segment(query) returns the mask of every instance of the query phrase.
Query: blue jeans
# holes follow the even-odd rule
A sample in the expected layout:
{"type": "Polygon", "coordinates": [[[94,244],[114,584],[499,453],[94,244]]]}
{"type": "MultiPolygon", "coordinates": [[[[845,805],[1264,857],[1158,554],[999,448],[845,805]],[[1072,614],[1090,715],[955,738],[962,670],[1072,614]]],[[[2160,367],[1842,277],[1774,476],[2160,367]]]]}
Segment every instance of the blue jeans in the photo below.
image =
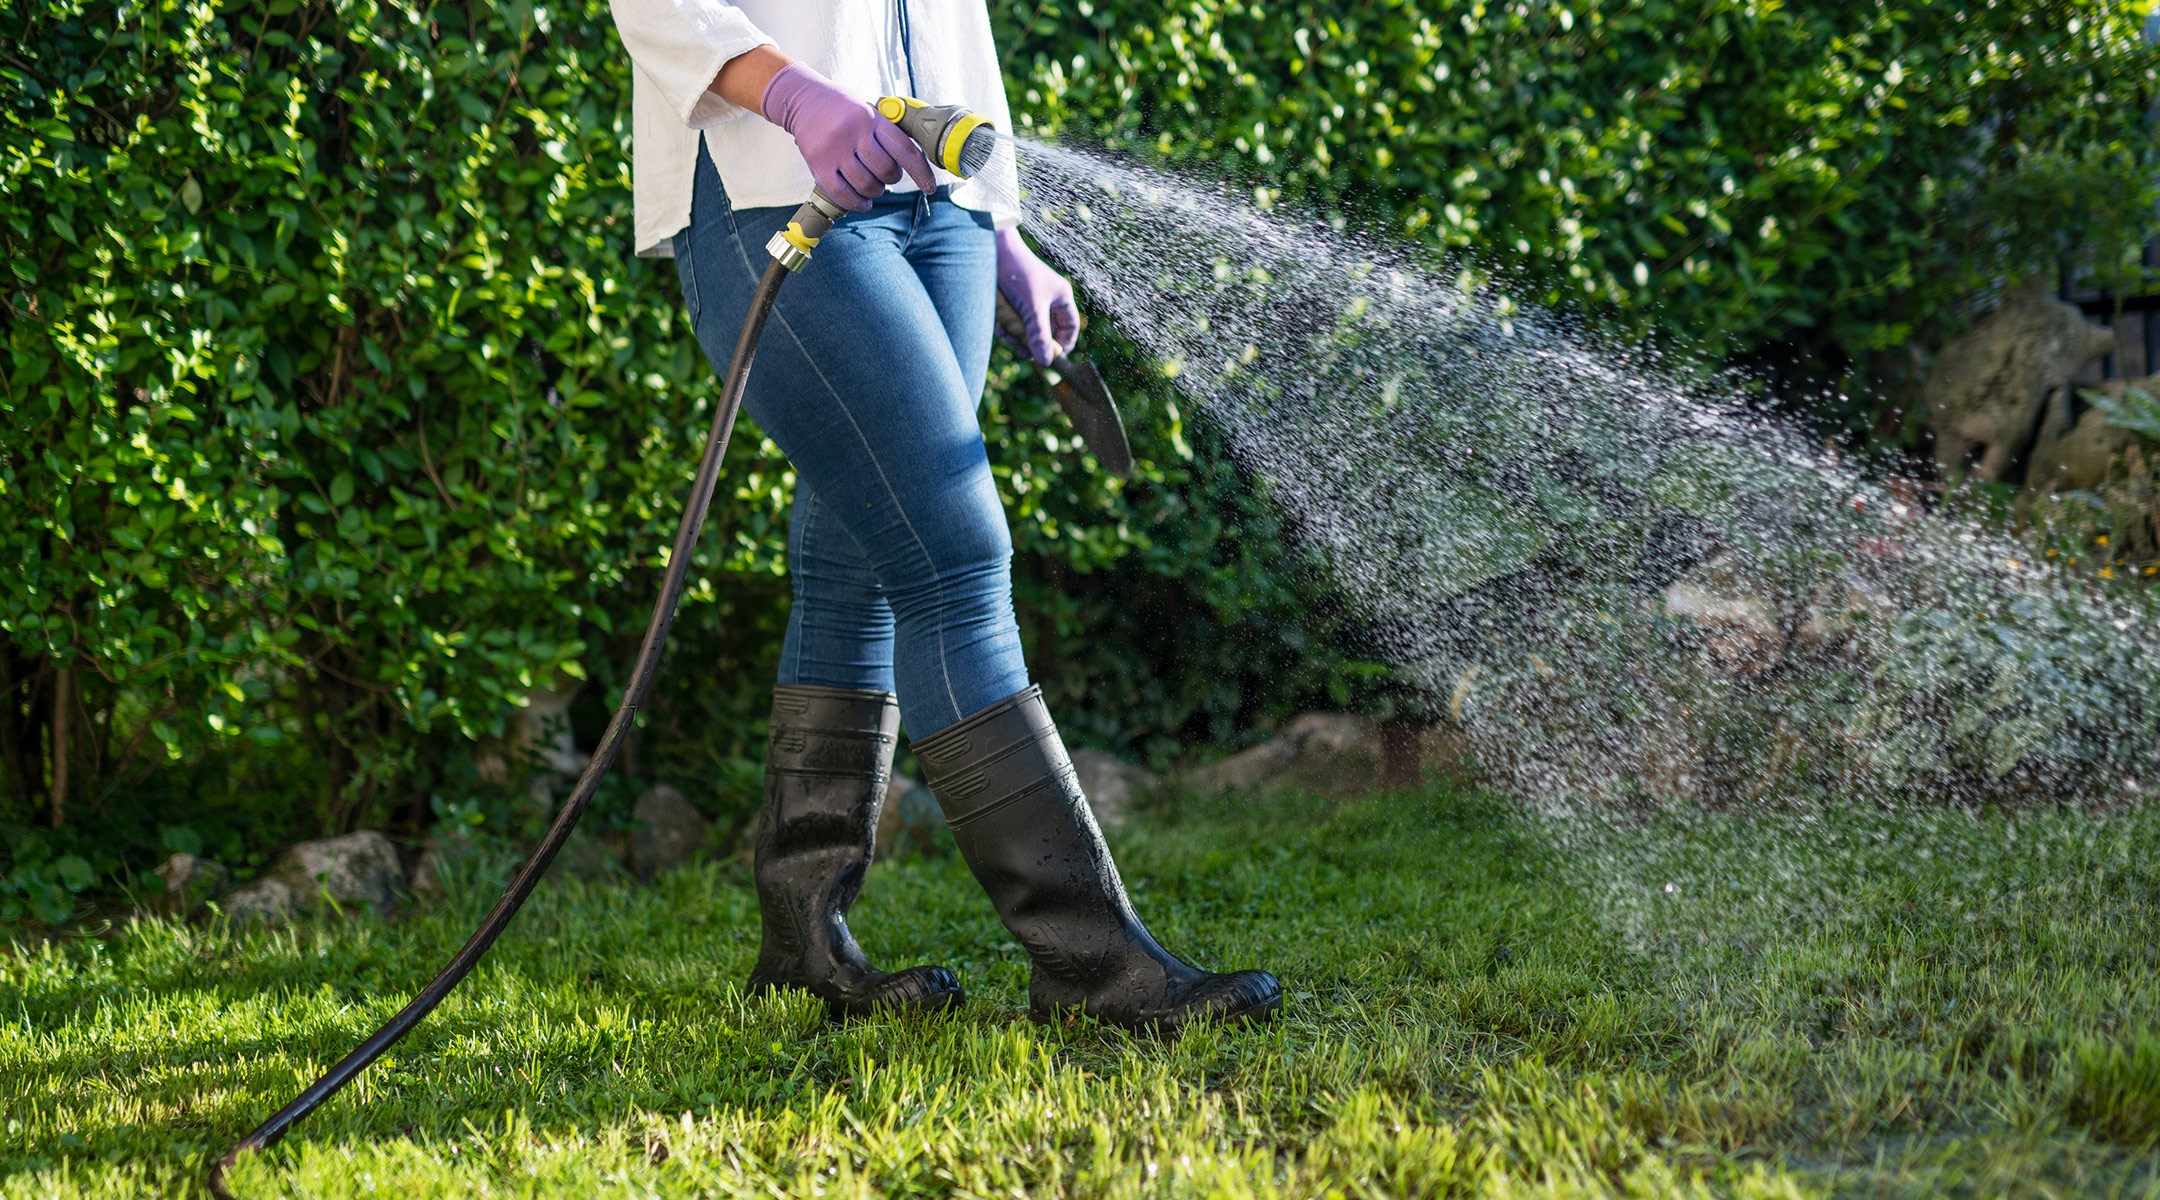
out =
{"type": "MultiPolygon", "coordinates": [[[[788,550],[794,597],[777,682],[896,691],[909,735],[921,739],[1028,686],[1011,593],[1011,542],[977,420],[994,323],[995,253],[988,216],[955,206],[941,194],[935,200],[916,193],[883,198],[870,212],[844,217],[819,244],[810,263],[784,284],[759,348],[744,401],[747,412],[787,455],[797,474],[788,550]]],[[[710,361],[724,371],[768,257],[763,247],[793,208],[734,209],[701,146],[691,224],[674,238],[675,261],[694,330],[710,361]]]]}

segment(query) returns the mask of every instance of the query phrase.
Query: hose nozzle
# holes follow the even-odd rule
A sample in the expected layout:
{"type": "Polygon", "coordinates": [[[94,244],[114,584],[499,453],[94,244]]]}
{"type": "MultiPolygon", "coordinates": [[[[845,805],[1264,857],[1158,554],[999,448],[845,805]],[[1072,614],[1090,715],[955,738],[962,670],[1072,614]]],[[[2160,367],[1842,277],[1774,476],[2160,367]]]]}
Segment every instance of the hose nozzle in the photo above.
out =
{"type": "MultiPolygon", "coordinates": [[[[960,179],[970,178],[987,166],[995,150],[996,134],[990,121],[959,105],[932,106],[910,97],[886,96],[875,104],[879,114],[894,123],[920,146],[930,161],[960,179]]],[[[845,211],[820,188],[814,188],[812,198],[800,207],[785,227],[767,242],[768,253],[792,273],[807,263],[816,244],[845,211]]]]}
{"type": "Polygon", "coordinates": [[[986,167],[995,149],[995,131],[989,120],[959,105],[931,106],[910,97],[888,96],[877,101],[878,113],[894,123],[922,148],[931,161],[957,177],[968,179],[986,167]]]}

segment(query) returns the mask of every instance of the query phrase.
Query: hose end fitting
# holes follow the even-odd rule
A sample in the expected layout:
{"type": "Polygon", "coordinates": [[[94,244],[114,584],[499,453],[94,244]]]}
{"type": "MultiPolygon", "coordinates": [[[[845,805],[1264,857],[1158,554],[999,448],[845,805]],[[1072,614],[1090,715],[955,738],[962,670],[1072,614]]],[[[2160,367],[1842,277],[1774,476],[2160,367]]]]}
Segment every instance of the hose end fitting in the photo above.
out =
{"type": "Polygon", "coordinates": [[[809,262],[813,250],[835,221],[846,211],[830,198],[821,187],[815,187],[811,199],[798,208],[784,228],[774,234],[765,246],[768,254],[790,272],[796,272],[809,262]]]}

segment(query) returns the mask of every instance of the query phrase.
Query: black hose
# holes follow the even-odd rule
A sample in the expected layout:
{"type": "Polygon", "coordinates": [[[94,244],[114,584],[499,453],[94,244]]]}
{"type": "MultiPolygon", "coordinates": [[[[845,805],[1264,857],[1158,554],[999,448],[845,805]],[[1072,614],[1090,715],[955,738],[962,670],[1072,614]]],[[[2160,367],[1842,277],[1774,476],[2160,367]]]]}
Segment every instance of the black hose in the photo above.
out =
{"type": "Polygon", "coordinates": [[[336,1093],[432,1012],[478,963],[526,901],[574,829],[612,765],[654,677],[721,468],[758,342],[787,270],[776,260],[768,266],[754,295],[727,372],[721,398],[677,532],[663,584],[624,695],[590,761],[538,847],[485,920],[440,974],[384,1025],[225,1154],[212,1169],[208,1182],[213,1195],[230,1200],[223,1177],[241,1153],[273,1146],[296,1124],[336,1093]]]}

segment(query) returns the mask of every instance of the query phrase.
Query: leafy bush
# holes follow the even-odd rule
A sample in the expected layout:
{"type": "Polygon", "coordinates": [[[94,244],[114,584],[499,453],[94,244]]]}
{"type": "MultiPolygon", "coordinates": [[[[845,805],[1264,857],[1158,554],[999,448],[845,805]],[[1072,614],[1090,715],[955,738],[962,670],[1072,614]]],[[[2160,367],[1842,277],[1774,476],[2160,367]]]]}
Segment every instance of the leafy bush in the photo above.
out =
{"type": "MultiPolygon", "coordinates": [[[[534,689],[590,674],[572,720],[588,730],[604,716],[641,624],[716,383],[679,315],[671,270],[630,259],[626,61],[603,4],[465,6],[424,0],[48,0],[27,10],[0,70],[0,225],[7,229],[5,385],[0,394],[0,754],[1,902],[60,912],[91,875],[125,877],[176,844],[198,845],[241,867],[279,839],[394,821],[414,833],[437,811],[523,813],[519,780],[485,776],[474,755],[534,689]]],[[[1092,132],[1123,148],[1248,173],[1259,204],[1315,203],[1444,247],[1467,247],[1540,299],[1591,301],[1724,354],[1799,342],[1825,360],[1892,345],[1956,309],[1971,279],[2036,250],[2030,228],[2076,229],[2087,209],[2030,187],[1978,246],[1951,237],[1994,179],[2066,154],[2106,172],[2137,160],[2133,92],[2152,88],[2152,55],[2125,40],[2126,16],[2093,0],[1995,8],[1598,4],[1561,8],[1382,3],[1347,7],[1042,0],[994,8],[1023,130],[1092,132]]],[[[1140,475],[1121,485],[1077,465],[1030,367],[1001,357],[985,422],[1020,551],[1018,604],[1034,665],[1084,738],[1161,755],[1194,738],[1231,738],[1303,704],[1385,704],[1386,684],[1300,572],[1268,506],[1113,329],[1090,335],[1132,415],[1140,475]]],[[[790,475],[774,446],[742,430],[631,771],[678,782],[721,818],[746,812],[785,592],[782,537],[790,475]]]]}
{"type": "MultiPolygon", "coordinates": [[[[1658,333],[1717,364],[1734,357],[1820,383],[1964,317],[1967,304],[1998,277],[2054,269],[2065,249],[2087,248],[2116,283],[2156,224],[2151,183],[2160,168],[2144,112],[2160,88],[2160,51],[2139,38],[2140,15],[2106,0],[1997,4],[1833,2],[1802,5],[1615,0],[1566,5],[1380,0],[1347,5],[1243,0],[1047,0],[1005,8],[1005,44],[1022,48],[1014,105],[1023,129],[1098,137],[1120,148],[1239,177],[1259,204],[1314,205],[1460,251],[1524,300],[1570,306],[1626,330],[1658,333]]],[[[1890,436],[1904,429],[1903,404],[1871,395],[1863,393],[1824,415],[1890,436]]]]}
{"type": "MultiPolygon", "coordinates": [[[[235,860],[289,837],[397,819],[416,829],[435,807],[487,790],[472,757],[532,690],[595,672],[576,719],[601,720],[636,642],[717,387],[679,312],[671,269],[629,258],[627,72],[604,3],[549,7],[278,0],[268,5],[54,3],[35,10],[6,73],[7,386],[0,401],[0,550],[14,566],[0,587],[0,825],[48,833],[15,843],[12,893],[56,907],[46,863],[90,860],[101,874],[148,865],[168,828],[183,827],[235,860]]],[[[688,784],[718,816],[741,815],[785,604],[784,525],[790,474],[773,446],[747,427],[734,445],[663,686],[633,768],[688,784]]],[[[1094,478],[1045,433],[1048,404],[1022,387],[991,412],[1003,483],[1030,558],[1082,573],[1130,559],[1166,580],[1200,572],[1194,593],[1163,583],[1166,625],[1248,610],[1274,596],[1233,537],[1239,509],[1215,503],[1227,476],[1195,485],[1173,409],[1140,426],[1144,474],[1132,490],[1094,478]]],[[[1106,738],[1173,734],[1195,711],[1243,704],[1175,683],[1137,686],[1152,704],[1097,726],[1106,738]]],[[[1087,609],[1055,605],[1033,589],[1030,633],[1076,644],[1087,609]]],[[[1128,678],[1150,670],[1131,649],[1115,665],[1128,678]]],[[[497,812],[514,813],[515,779],[498,788],[497,812]]],[[[1052,662],[1090,659],[1038,647],[1052,662]]]]}

